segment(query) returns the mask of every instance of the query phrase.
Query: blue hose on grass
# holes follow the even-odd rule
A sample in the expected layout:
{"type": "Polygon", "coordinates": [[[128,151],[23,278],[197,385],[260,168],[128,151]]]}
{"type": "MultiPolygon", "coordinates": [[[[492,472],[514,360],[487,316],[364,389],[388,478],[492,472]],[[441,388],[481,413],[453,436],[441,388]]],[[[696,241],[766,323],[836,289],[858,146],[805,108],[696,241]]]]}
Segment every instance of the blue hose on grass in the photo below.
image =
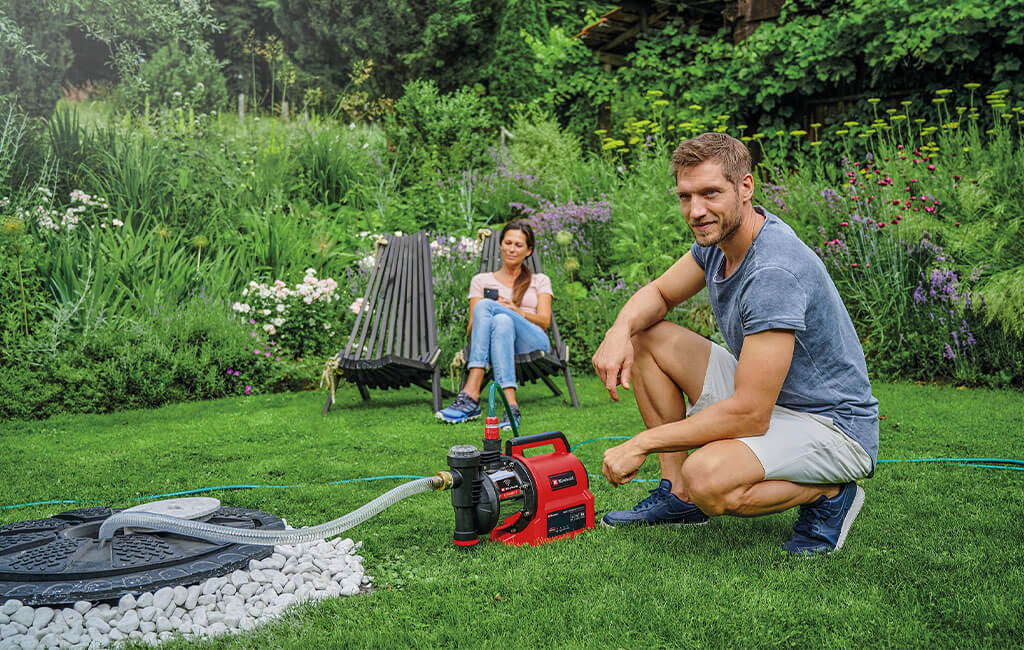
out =
{"type": "MultiPolygon", "coordinates": [[[[877,463],[948,463],[980,468],[1024,471],[1024,460],[1004,458],[914,458],[910,459],[879,459],[877,463]]],[[[175,497],[214,491],[264,488],[269,489],[288,489],[315,486],[311,484],[279,485],[245,484],[236,484],[210,487],[131,498],[132,501],[144,501],[161,498],[175,497]]],[[[322,485],[334,485],[385,480],[413,480],[425,477],[412,475],[383,475],[381,476],[346,479],[329,482],[322,485]]],[[[104,502],[97,500],[49,500],[26,503],[0,506],[0,510],[14,509],[40,505],[73,504],[99,504],[104,502]]],[[[585,444],[606,440],[628,440],[630,436],[605,436],[586,440],[573,446],[570,452],[585,444]]],[[[494,390],[490,396],[490,412],[494,414],[494,390]]],[[[660,479],[635,479],[631,482],[659,482],[660,479]]]]}

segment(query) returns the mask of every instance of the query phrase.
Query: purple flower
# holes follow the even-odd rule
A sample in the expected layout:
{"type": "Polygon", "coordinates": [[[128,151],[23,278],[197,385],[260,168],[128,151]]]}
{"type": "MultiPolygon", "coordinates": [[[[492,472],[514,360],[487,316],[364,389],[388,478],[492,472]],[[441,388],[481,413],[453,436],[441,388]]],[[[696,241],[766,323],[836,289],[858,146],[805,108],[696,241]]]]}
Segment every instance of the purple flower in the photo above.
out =
{"type": "Polygon", "coordinates": [[[943,357],[947,359],[955,359],[955,353],[948,343],[943,346],[944,348],[943,357]]]}

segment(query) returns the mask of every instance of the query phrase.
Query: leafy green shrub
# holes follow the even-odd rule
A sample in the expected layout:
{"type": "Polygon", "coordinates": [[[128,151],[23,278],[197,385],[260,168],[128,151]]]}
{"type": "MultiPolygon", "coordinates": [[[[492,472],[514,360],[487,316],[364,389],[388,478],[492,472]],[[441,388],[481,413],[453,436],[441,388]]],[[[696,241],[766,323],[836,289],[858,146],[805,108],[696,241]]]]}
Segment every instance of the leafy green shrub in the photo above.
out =
{"type": "Polygon", "coordinates": [[[317,373],[316,363],[298,364],[253,354],[249,324],[232,314],[228,304],[199,296],[180,304],[152,310],[142,317],[126,322],[105,321],[84,332],[55,332],[64,339],[52,348],[44,335],[4,350],[9,359],[0,372],[0,419],[46,417],[55,413],[105,412],[133,408],[149,408],[176,401],[204,399],[266,391],[312,387],[317,373]]]}
{"type": "Polygon", "coordinates": [[[123,107],[138,115],[148,107],[156,111],[187,111],[192,108],[193,113],[211,113],[225,108],[227,104],[226,82],[220,72],[221,65],[206,48],[193,48],[174,41],[157,50],[149,60],[145,61],[139,70],[137,83],[125,84],[119,89],[119,100],[123,107]]]}
{"type": "Polygon", "coordinates": [[[514,136],[508,147],[509,165],[518,172],[530,174],[542,180],[546,186],[554,190],[548,194],[553,198],[567,197],[572,189],[571,181],[574,169],[580,165],[581,144],[578,138],[568,131],[561,129],[554,118],[535,109],[514,113],[512,131],[514,136]]]}
{"type": "Polygon", "coordinates": [[[458,170],[474,168],[486,163],[486,149],[496,134],[495,126],[483,99],[470,89],[464,88],[443,95],[433,81],[417,81],[406,83],[403,96],[395,102],[394,111],[388,115],[385,125],[389,146],[394,148],[397,158],[408,162],[412,175],[425,168],[458,170]]]}

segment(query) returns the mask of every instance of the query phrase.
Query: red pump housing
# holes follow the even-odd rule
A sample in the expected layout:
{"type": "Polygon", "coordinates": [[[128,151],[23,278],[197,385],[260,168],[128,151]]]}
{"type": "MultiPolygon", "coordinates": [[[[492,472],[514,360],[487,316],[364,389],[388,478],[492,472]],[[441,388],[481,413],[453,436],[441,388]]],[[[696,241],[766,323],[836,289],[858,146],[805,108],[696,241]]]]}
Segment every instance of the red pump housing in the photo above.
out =
{"type": "Polygon", "coordinates": [[[545,433],[519,437],[508,440],[501,461],[505,468],[519,476],[521,480],[495,483],[501,500],[522,498],[523,508],[499,522],[490,535],[492,540],[515,546],[526,544],[536,545],[563,538],[570,538],[583,531],[593,528],[595,524],[594,498],[589,489],[589,478],[581,461],[571,453],[565,436],[561,432],[553,431],[545,433]],[[548,446],[554,451],[526,456],[525,451],[548,446]]]}

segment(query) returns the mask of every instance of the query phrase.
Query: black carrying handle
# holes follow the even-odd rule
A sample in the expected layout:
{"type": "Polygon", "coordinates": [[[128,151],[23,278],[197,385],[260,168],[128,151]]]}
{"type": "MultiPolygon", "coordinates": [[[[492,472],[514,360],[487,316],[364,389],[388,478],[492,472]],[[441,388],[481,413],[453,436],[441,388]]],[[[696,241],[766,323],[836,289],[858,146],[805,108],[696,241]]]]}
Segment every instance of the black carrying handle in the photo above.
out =
{"type": "Polygon", "coordinates": [[[561,452],[568,453],[569,449],[568,441],[563,433],[559,431],[551,431],[543,433],[534,434],[513,438],[506,441],[505,455],[509,456],[513,455],[513,450],[519,448],[528,448],[540,446],[544,444],[554,444],[557,454],[559,450],[559,442],[561,442],[561,452]]]}

